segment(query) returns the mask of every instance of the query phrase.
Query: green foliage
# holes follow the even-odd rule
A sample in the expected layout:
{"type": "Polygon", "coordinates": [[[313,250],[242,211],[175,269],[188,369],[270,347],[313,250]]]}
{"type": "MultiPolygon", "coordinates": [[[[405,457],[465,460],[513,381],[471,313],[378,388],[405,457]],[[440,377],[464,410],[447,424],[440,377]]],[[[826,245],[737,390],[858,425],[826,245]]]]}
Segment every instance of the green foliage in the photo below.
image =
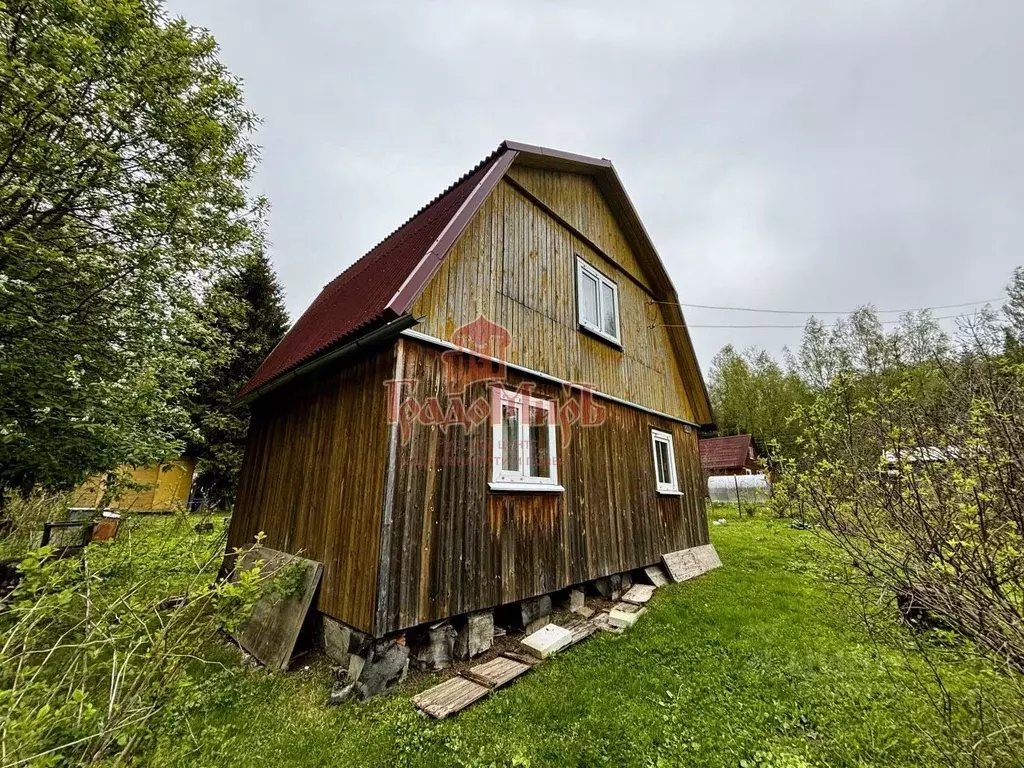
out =
{"type": "Polygon", "coordinates": [[[194,346],[199,352],[203,364],[187,397],[186,406],[190,412],[196,436],[187,451],[197,459],[196,483],[211,506],[223,509],[234,502],[247,433],[249,415],[247,406],[232,408],[236,395],[283,336],[288,326],[288,317],[283,303],[282,290],[267,257],[262,252],[251,256],[241,267],[222,276],[204,297],[200,318],[202,331],[194,346]]]}
{"type": "Polygon", "coordinates": [[[263,202],[249,197],[246,187],[258,155],[250,136],[257,120],[243,105],[240,83],[217,61],[215,41],[206,32],[165,17],[157,0],[9,0],[0,5],[0,351],[0,489],[69,488],[93,472],[175,456],[189,435],[188,417],[179,400],[198,362],[189,346],[199,293],[220,271],[261,247],[263,202]]]}
{"type": "MultiPolygon", "coordinates": [[[[622,637],[600,633],[455,716],[436,723],[417,714],[410,700],[413,694],[439,682],[441,676],[413,673],[396,691],[365,703],[325,707],[332,676],[328,665],[315,660],[283,677],[246,669],[236,663],[198,676],[193,687],[153,722],[156,746],[144,755],[147,765],[204,766],[292,765],[435,766],[583,765],[588,766],[766,766],[933,766],[943,763],[943,733],[938,715],[902,663],[905,647],[888,640],[876,645],[858,619],[859,605],[837,587],[833,570],[788,569],[792,562],[829,563],[828,551],[812,533],[759,517],[737,523],[733,511],[726,526],[712,526],[712,537],[726,567],[693,581],[658,589],[643,620],[622,637]]],[[[976,665],[948,665],[940,659],[950,689],[958,695],[952,711],[959,722],[971,718],[963,703],[978,689],[995,700],[1011,693],[976,665]]]]}
{"type": "Polygon", "coordinates": [[[794,437],[788,421],[798,405],[809,398],[809,389],[795,373],[786,371],[764,351],[751,349],[741,354],[728,344],[714,358],[709,375],[709,388],[717,426],[722,435],[750,433],[766,447],[773,442],[785,448],[790,446],[794,437]]]}
{"type": "Polygon", "coordinates": [[[266,590],[257,565],[224,582],[214,580],[223,552],[224,531],[207,535],[195,535],[188,517],[128,518],[115,541],[90,544],[83,556],[57,559],[49,546],[29,552],[20,562],[21,582],[7,598],[0,620],[0,754],[4,765],[25,761],[35,765],[80,764],[129,759],[152,742],[151,724],[168,705],[195,690],[196,665],[202,666],[217,631],[234,629],[266,590]]]}

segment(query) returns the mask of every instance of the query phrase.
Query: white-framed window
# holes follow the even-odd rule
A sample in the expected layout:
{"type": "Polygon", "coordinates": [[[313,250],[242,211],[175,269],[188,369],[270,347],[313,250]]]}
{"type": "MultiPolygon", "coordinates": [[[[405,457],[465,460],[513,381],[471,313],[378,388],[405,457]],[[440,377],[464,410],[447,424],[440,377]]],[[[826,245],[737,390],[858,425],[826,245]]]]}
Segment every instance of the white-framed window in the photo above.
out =
{"type": "Polygon", "coordinates": [[[576,259],[577,267],[578,318],[581,326],[594,333],[615,343],[620,345],[618,291],[615,283],[577,255],[576,259]]]}
{"type": "Polygon", "coordinates": [[[558,482],[557,468],[556,415],[555,402],[495,387],[492,391],[492,478],[489,487],[493,490],[522,491],[563,491],[558,482]]]}
{"type": "Polygon", "coordinates": [[[659,430],[651,429],[656,486],[657,493],[676,495],[680,494],[677,477],[672,434],[659,430]]]}

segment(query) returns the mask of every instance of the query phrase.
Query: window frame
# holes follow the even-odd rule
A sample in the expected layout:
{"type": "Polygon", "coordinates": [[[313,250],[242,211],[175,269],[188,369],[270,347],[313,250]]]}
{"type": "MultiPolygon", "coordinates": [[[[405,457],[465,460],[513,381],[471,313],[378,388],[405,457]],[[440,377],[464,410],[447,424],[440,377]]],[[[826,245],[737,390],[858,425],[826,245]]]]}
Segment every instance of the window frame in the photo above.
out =
{"type": "Polygon", "coordinates": [[[560,492],[565,489],[559,484],[557,468],[558,454],[555,401],[515,392],[497,386],[492,388],[491,397],[492,447],[492,469],[489,489],[498,491],[539,492],[560,492]],[[531,443],[529,437],[529,416],[531,408],[543,408],[547,413],[547,432],[549,451],[548,463],[550,476],[542,477],[529,475],[531,443]],[[504,404],[514,404],[519,410],[519,438],[517,444],[518,470],[508,470],[503,467],[504,449],[504,404]]]}
{"type": "Polygon", "coordinates": [[[579,327],[621,347],[621,324],[619,295],[617,284],[602,272],[583,259],[580,255],[576,254],[577,319],[579,327]],[[597,285],[596,298],[597,323],[593,324],[584,320],[582,306],[582,279],[584,275],[594,279],[597,285]],[[602,285],[608,286],[612,291],[615,319],[615,334],[610,334],[601,327],[602,319],[604,315],[602,285]]]}
{"type": "Polygon", "coordinates": [[[651,428],[652,454],[654,466],[655,491],[660,495],[683,495],[679,489],[678,476],[674,450],[674,441],[671,433],[655,428],[651,428]],[[668,462],[670,477],[670,482],[661,482],[659,477],[658,460],[658,446],[659,442],[667,446],[668,462]]]}

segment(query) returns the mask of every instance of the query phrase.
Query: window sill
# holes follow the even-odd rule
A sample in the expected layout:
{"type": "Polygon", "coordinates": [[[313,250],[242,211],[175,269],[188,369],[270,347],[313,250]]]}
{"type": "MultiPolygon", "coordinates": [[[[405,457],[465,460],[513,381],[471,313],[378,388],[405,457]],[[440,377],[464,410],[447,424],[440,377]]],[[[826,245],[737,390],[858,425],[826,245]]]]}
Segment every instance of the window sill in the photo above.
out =
{"type": "Polygon", "coordinates": [[[683,496],[684,492],[677,490],[657,490],[657,494],[661,496],[683,496]]]}
{"type": "Polygon", "coordinates": [[[579,323],[578,326],[579,331],[591,337],[607,344],[620,351],[625,350],[620,341],[594,329],[579,323]]]}
{"type": "Polygon", "coordinates": [[[491,491],[508,492],[527,492],[531,493],[542,492],[551,492],[555,493],[564,491],[564,487],[559,484],[554,484],[518,482],[489,482],[488,486],[491,491]]]}

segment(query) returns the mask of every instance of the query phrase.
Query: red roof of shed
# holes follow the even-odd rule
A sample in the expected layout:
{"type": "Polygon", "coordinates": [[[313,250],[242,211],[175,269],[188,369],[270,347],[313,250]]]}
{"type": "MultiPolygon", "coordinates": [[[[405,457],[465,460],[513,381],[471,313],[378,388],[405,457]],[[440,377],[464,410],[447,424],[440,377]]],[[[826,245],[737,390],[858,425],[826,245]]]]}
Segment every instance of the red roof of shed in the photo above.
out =
{"type": "Polygon", "coordinates": [[[743,467],[748,460],[749,450],[752,443],[752,436],[748,434],[732,436],[702,439],[698,441],[702,470],[710,470],[743,467]]]}

